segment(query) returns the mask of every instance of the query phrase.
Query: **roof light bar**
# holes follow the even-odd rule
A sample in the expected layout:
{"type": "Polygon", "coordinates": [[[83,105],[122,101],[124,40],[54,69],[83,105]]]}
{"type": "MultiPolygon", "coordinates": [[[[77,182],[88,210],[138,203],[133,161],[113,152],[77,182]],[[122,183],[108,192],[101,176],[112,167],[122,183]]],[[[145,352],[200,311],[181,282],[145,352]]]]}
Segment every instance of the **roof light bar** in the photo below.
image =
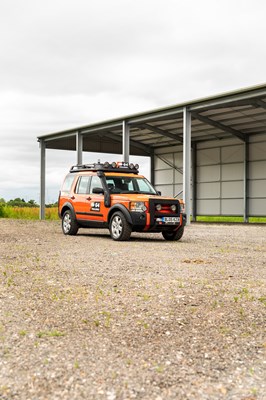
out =
{"type": "Polygon", "coordinates": [[[121,161],[117,162],[112,162],[111,164],[108,162],[101,163],[99,160],[98,163],[88,164],[75,165],[70,168],[70,172],[84,171],[88,170],[95,171],[112,172],[116,172],[131,173],[138,174],[139,165],[137,164],[130,163],[121,161]]]}

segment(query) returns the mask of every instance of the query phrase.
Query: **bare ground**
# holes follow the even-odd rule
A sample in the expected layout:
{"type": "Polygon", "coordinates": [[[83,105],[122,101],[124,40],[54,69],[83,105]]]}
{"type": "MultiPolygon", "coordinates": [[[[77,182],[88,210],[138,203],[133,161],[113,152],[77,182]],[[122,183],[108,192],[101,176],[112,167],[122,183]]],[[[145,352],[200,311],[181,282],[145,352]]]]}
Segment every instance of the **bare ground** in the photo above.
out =
{"type": "Polygon", "coordinates": [[[214,225],[195,224],[187,228],[181,242],[165,242],[160,235],[133,234],[131,241],[119,243],[111,240],[108,231],[81,230],[76,237],[66,237],[62,234],[59,222],[20,221],[0,219],[0,399],[38,400],[51,399],[155,399],[234,399],[249,400],[266,398],[265,320],[266,310],[266,226],[214,225]]]}

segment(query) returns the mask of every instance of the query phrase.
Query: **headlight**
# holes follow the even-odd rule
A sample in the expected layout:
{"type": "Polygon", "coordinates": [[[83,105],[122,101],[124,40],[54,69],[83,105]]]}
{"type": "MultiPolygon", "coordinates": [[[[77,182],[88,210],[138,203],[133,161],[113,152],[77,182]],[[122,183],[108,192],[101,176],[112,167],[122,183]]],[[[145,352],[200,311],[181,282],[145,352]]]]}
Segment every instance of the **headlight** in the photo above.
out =
{"type": "Polygon", "coordinates": [[[130,209],[131,211],[140,212],[145,212],[147,209],[147,207],[146,207],[144,202],[131,202],[130,205],[130,209]]]}
{"type": "Polygon", "coordinates": [[[180,211],[182,214],[185,213],[185,204],[180,202],[180,211]]]}
{"type": "Polygon", "coordinates": [[[162,207],[161,204],[157,204],[156,206],[156,210],[159,211],[161,211],[162,207]]]}
{"type": "Polygon", "coordinates": [[[170,207],[173,212],[177,211],[176,210],[176,205],[172,204],[171,207],[170,207]]]}

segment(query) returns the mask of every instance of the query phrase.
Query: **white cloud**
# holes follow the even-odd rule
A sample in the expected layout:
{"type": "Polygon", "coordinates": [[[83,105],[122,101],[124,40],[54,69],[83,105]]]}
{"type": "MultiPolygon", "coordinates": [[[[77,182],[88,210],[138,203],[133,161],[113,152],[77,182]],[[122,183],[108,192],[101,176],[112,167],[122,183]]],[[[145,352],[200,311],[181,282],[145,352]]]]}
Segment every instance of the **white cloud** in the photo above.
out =
{"type": "MultiPolygon", "coordinates": [[[[0,174],[0,197],[14,195],[16,186],[18,198],[22,189],[39,192],[39,152],[36,137],[43,134],[180,102],[264,82],[266,65],[265,25],[266,5],[265,0],[237,0],[233,1],[193,0],[189,2],[178,0],[99,0],[95,1],[79,0],[47,0],[41,3],[34,0],[0,0],[0,45],[1,51],[0,82],[0,169],[5,172],[8,163],[8,174],[0,174]],[[18,175],[18,171],[22,172],[23,178],[18,175]]],[[[47,150],[47,185],[54,191],[65,170],[76,156],[64,152],[60,155],[47,150]]]]}

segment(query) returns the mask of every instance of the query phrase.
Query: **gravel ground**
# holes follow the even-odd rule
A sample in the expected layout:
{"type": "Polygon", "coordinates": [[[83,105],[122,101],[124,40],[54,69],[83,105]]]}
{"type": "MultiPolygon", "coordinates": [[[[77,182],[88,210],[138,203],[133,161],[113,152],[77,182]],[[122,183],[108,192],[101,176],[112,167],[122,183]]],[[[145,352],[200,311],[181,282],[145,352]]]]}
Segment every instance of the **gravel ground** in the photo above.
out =
{"type": "Polygon", "coordinates": [[[53,399],[143,399],[147,400],[178,399],[239,399],[243,400],[266,399],[265,319],[266,311],[266,226],[219,225],[195,224],[187,228],[181,242],[165,242],[159,234],[133,234],[131,241],[118,243],[111,240],[108,231],[82,230],[74,238],[62,235],[59,221],[20,221],[0,219],[0,267],[1,272],[0,295],[0,399],[38,400],[53,399]]]}

